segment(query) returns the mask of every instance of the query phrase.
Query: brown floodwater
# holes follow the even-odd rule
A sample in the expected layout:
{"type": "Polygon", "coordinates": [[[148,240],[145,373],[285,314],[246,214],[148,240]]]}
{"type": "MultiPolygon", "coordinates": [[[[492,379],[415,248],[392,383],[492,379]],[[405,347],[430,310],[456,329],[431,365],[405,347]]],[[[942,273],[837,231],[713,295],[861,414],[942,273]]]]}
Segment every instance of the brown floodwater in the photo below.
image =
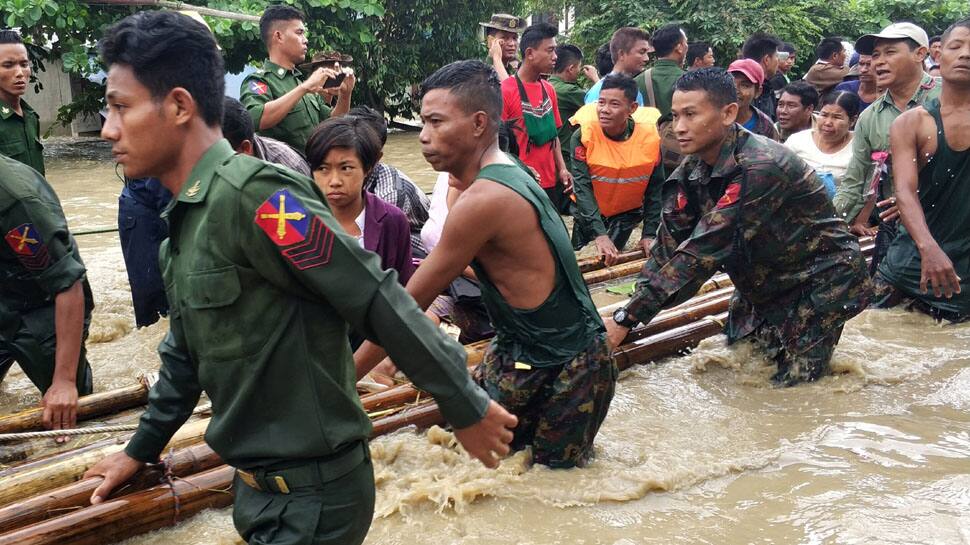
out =
{"type": "MultiPolygon", "coordinates": [[[[622,374],[611,409],[596,442],[596,458],[587,468],[555,471],[529,465],[523,452],[506,459],[497,471],[489,471],[460,452],[448,431],[407,429],[374,441],[371,446],[378,481],[377,510],[367,543],[384,545],[505,543],[583,545],[708,544],[970,544],[970,325],[940,325],[921,315],[893,310],[865,312],[848,323],[832,364],[837,374],[808,385],[782,390],[769,386],[770,366],[746,346],[727,349],[722,336],[706,340],[691,354],[632,369],[622,374]]],[[[116,233],[77,237],[97,302],[88,345],[98,391],[130,384],[138,374],[158,368],[155,347],[167,328],[165,321],[146,329],[134,330],[126,276],[116,233]]],[[[92,144],[80,158],[75,144],[69,152],[48,161],[48,172],[74,231],[114,226],[120,182],[102,147],[92,144]]],[[[133,545],[237,543],[228,509],[208,511],[177,526],[128,541],[133,545]]],[[[391,134],[386,159],[405,171],[428,191],[435,177],[420,155],[414,134],[391,134]]],[[[0,411],[36,404],[37,393],[17,369],[0,387],[0,411]]],[[[596,296],[603,303],[617,298],[596,296]]]]}

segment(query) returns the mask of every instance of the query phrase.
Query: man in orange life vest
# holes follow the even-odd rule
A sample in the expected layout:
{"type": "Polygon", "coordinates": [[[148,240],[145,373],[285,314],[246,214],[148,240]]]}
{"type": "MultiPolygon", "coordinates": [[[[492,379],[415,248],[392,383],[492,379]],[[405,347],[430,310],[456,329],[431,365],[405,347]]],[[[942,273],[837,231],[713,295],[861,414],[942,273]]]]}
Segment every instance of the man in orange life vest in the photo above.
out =
{"type": "Polygon", "coordinates": [[[655,108],[638,107],[636,82],[624,74],[612,74],[604,78],[598,101],[582,107],[569,121],[580,128],[574,132],[570,146],[575,198],[574,223],[572,238],[574,249],[580,249],[592,239],[608,267],[613,264],[620,249],[625,246],[635,226],[642,221],[643,226],[640,244],[646,253],[654,239],[661,213],[661,189],[666,176],[660,158],[660,139],[656,126],[660,113],[655,108]]]}

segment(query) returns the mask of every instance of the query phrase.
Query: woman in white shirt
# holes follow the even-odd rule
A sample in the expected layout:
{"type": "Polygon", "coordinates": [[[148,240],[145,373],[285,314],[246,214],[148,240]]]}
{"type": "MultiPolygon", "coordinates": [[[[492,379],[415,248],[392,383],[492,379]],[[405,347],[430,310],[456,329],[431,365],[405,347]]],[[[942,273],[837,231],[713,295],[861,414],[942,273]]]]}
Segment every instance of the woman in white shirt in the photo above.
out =
{"type": "Polygon", "coordinates": [[[846,91],[834,91],[823,96],[820,102],[820,109],[817,113],[814,127],[794,134],[784,143],[810,166],[815,169],[816,173],[826,186],[830,197],[834,197],[835,190],[841,182],[852,156],[852,143],[853,135],[851,129],[857,119],[860,109],[858,97],[853,93],[846,91]]]}

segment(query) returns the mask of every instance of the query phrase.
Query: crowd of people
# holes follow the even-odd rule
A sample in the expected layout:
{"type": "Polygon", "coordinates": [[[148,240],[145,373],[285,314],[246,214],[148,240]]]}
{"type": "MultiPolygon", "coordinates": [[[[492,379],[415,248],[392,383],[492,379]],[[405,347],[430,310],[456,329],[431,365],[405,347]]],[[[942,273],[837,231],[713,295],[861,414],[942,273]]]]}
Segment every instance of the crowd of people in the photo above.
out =
{"type": "MultiPolygon", "coordinates": [[[[87,472],[105,479],[91,498],[97,504],[160,452],[205,392],[214,409],[205,440],[236,471],[234,523],[250,543],[361,543],[371,522],[375,491],[367,444],[371,426],[358,401],[357,381],[386,382],[399,370],[436,402],[468,453],[493,468],[508,451],[529,448],[534,462],[557,468],[588,464],[597,432],[608,411],[619,371],[610,355],[633,328],[693,296],[718,270],[727,272],[735,287],[725,331],[728,343],[752,341],[776,367],[772,381],[786,387],[825,376],[845,323],[867,307],[905,306],[953,323],[970,318],[970,20],[961,20],[933,39],[914,23],[898,22],[849,44],[836,36],[822,39],[804,79],[794,79],[795,47],[760,31],[741,44],[738,57],[719,69],[710,44],[691,40],[683,27],[620,28],[590,58],[576,45],[560,43],[557,27],[499,13],[484,22],[485,60],[456,60],[427,77],[419,86],[422,155],[440,175],[430,200],[402,171],[382,161],[388,128],[382,113],[350,103],[356,80],[348,56],[331,51],[308,56],[304,15],[293,7],[274,4],[261,16],[260,31],[269,58],[242,83],[240,100],[225,97],[223,56],[206,24],[176,12],[146,10],[109,27],[99,46],[105,67],[107,113],[102,131],[127,179],[119,205],[119,228],[139,327],[168,316],[168,332],[159,348],[161,371],[138,429],[126,447],[87,472]],[[612,265],[639,228],[634,244],[646,257],[631,300],[604,320],[594,305],[574,253],[591,243],[606,265],[612,265]],[[469,373],[464,349],[462,343],[493,337],[482,364],[469,373]],[[868,267],[859,246],[861,236],[875,236],[875,252],[868,267]]],[[[0,379],[16,361],[43,395],[44,423],[53,430],[74,427],[78,396],[92,392],[92,371],[83,347],[94,303],[83,263],[55,193],[46,181],[37,114],[23,101],[31,65],[19,33],[4,29],[0,36],[0,215],[6,244],[0,246],[0,379]]]]}

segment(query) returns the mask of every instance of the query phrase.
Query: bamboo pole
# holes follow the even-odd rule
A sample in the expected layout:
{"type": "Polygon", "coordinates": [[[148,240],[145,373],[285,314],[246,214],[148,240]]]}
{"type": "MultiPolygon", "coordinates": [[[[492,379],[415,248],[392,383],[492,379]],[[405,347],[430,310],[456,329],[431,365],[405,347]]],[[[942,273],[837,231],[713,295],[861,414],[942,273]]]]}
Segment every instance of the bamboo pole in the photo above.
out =
{"type": "MultiPolygon", "coordinates": [[[[0,506],[6,505],[45,491],[77,481],[85,471],[105,457],[123,449],[127,441],[127,437],[115,439],[112,443],[65,453],[38,462],[16,467],[0,472],[0,506]]],[[[202,419],[185,424],[171,439],[165,449],[178,449],[201,442],[210,419],[202,419]]]]}
{"type": "Polygon", "coordinates": [[[252,15],[235,13],[227,11],[204,7],[191,5],[180,1],[158,0],[82,0],[85,4],[130,6],[134,7],[141,6],[147,6],[160,7],[175,10],[188,10],[195,11],[202,15],[219,18],[242,21],[259,22],[260,17],[252,15]]]}
{"type": "MultiPolygon", "coordinates": [[[[90,505],[89,500],[92,493],[103,480],[99,477],[92,477],[45,492],[18,503],[0,507],[0,534],[65,514],[90,505]]],[[[141,471],[128,483],[114,492],[113,497],[125,495],[154,486],[167,476],[183,477],[207,470],[222,464],[221,458],[205,443],[199,443],[176,451],[166,459],[165,464],[152,464],[141,471]]]]}
{"type": "MultiPolygon", "coordinates": [[[[78,421],[86,420],[135,406],[147,404],[148,388],[145,384],[137,384],[118,389],[92,394],[78,399],[78,421]]],[[[12,433],[43,429],[42,414],[43,408],[32,408],[5,416],[0,418],[0,433],[12,433]]]]}
{"type": "Polygon", "coordinates": [[[231,482],[234,476],[233,468],[223,465],[207,471],[160,485],[94,506],[87,507],[65,515],[28,526],[0,535],[0,545],[61,545],[67,543],[74,545],[101,545],[169,526],[186,519],[205,509],[225,507],[232,504],[231,482]]]}
{"type": "MultiPolygon", "coordinates": [[[[606,268],[602,256],[594,256],[576,260],[581,272],[585,273],[599,269],[606,268]]],[[[645,258],[642,248],[637,250],[618,254],[617,259],[613,266],[618,265],[645,258]]]]}

